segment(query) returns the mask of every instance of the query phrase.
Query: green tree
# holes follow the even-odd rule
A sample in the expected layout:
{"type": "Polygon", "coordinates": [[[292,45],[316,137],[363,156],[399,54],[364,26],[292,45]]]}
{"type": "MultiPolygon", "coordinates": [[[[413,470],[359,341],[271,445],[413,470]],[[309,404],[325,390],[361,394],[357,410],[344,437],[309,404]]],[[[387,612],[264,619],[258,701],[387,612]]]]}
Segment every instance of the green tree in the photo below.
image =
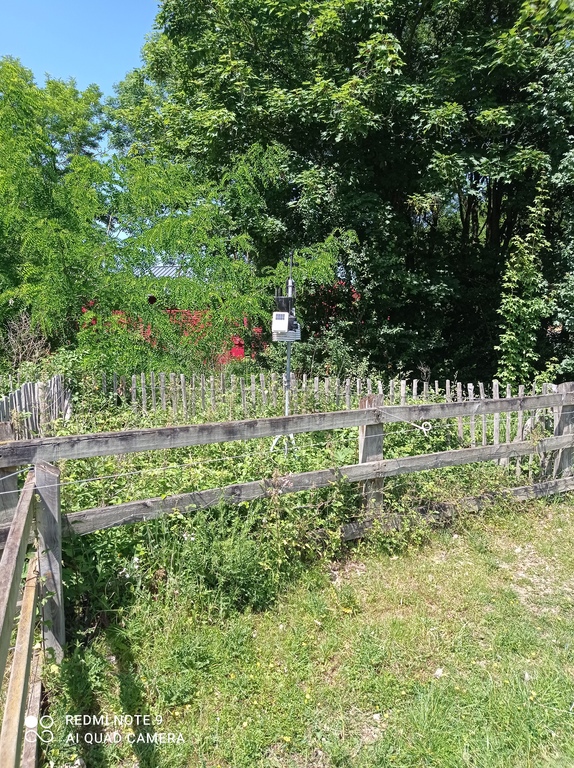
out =
{"type": "Polygon", "coordinates": [[[547,200],[545,190],[541,190],[530,210],[530,232],[524,237],[517,235],[511,241],[508,261],[503,278],[503,291],[501,305],[498,311],[502,319],[500,343],[496,348],[500,353],[497,377],[504,384],[518,385],[533,381],[539,367],[539,352],[538,341],[543,319],[549,317],[552,311],[548,295],[548,285],[541,274],[541,257],[550,245],[545,236],[548,209],[545,204],[547,200]]]}
{"type": "Polygon", "coordinates": [[[95,153],[103,131],[101,94],[95,85],[81,92],[72,83],[48,79],[44,88],[36,86],[30,72],[12,58],[0,59],[0,322],[4,323],[14,315],[29,310],[32,322],[57,343],[71,337],[83,303],[90,299],[99,281],[105,263],[106,203],[102,190],[109,175],[105,165],[98,161],[95,153]]]}
{"type": "Polygon", "coordinates": [[[186,165],[137,157],[112,158],[108,164],[114,181],[109,196],[110,227],[108,250],[114,254],[114,267],[103,278],[93,299],[89,313],[85,313],[83,327],[79,340],[93,366],[132,372],[160,365],[170,368],[193,369],[215,364],[246,317],[255,323],[267,309],[264,293],[256,290],[253,269],[247,258],[250,250],[250,240],[238,231],[220,203],[215,185],[200,182],[186,165]],[[202,315],[194,332],[189,325],[176,324],[172,310],[198,312],[202,315]],[[154,268],[159,264],[173,266],[175,277],[154,278],[154,268]]]}
{"type": "MultiPolygon", "coordinates": [[[[551,249],[543,258],[542,270],[552,282],[566,270],[564,250],[554,248],[562,236],[564,204],[551,178],[571,146],[574,69],[570,47],[571,4],[551,1],[481,0],[402,2],[395,0],[209,0],[163,0],[157,19],[158,32],[144,48],[145,65],[126,80],[119,90],[115,113],[124,152],[189,164],[197,175],[219,186],[218,199],[237,229],[251,239],[249,259],[259,274],[276,265],[290,249],[322,252],[323,244],[337,238],[338,277],[354,284],[361,298],[361,320],[346,330],[359,354],[368,354],[372,363],[393,372],[427,363],[437,372],[487,376],[495,372],[502,276],[513,237],[525,233],[541,170],[550,168],[551,249]]],[[[311,293],[306,311],[312,323],[313,299],[311,293]]]]}

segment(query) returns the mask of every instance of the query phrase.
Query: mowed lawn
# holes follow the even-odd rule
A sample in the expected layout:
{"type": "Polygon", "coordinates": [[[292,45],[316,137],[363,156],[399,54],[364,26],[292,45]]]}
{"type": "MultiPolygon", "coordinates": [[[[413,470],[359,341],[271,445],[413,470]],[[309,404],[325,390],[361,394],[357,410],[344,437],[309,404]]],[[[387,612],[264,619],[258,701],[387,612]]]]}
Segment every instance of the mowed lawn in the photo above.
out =
{"type": "Polygon", "coordinates": [[[455,527],[431,534],[424,546],[398,555],[381,554],[364,546],[352,549],[347,560],[309,571],[268,612],[236,615],[224,622],[210,623],[178,594],[176,578],[157,594],[143,594],[86,648],[73,652],[50,681],[51,714],[55,719],[56,738],[46,755],[54,768],[86,762],[88,767],[188,768],[198,766],[227,768],[438,767],[573,767],[574,761],[574,505],[565,498],[555,502],[535,502],[459,521],[455,527]],[[102,728],[103,736],[120,731],[121,744],[65,745],[65,713],[148,713],[155,724],[141,728],[102,728]],[[127,744],[127,733],[154,732],[181,734],[182,744],[127,744]]]}

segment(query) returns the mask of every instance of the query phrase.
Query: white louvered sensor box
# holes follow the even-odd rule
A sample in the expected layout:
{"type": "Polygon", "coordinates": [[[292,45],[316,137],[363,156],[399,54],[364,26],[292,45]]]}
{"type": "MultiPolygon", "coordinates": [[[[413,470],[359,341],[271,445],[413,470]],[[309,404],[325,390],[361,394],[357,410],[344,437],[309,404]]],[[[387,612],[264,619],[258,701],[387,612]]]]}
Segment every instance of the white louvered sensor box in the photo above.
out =
{"type": "Polygon", "coordinates": [[[289,312],[274,312],[272,319],[272,333],[284,333],[288,332],[289,328],[289,312]]]}

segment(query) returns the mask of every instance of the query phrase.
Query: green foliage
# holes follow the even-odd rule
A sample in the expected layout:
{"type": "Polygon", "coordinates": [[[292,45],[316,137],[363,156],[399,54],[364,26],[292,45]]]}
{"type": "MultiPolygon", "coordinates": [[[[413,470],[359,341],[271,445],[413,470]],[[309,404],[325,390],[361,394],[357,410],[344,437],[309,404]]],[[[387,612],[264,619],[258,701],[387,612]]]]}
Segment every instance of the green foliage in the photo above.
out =
{"type": "Polygon", "coordinates": [[[548,286],[541,274],[541,256],[550,245],[545,236],[545,225],[548,209],[545,204],[547,200],[545,193],[541,190],[530,210],[529,224],[530,232],[523,238],[518,235],[513,238],[509,257],[503,280],[503,294],[499,313],[503,319],[500,343],[496,348],[500,353],[497,377],[505,384],[517,384],[531,381],[535,376],[538,360],[537,339],[540,333],[543,319],[548,317],[551,311],[547,294],[548,286]]]}
{"type": "MultiPolygon", "coordinates": [[[[193,368],[213,362],[245,316],[254,323],[268,323],[273,286],[283,284],[288,254],[295,253],[300,312],[307,336],[297,364],[352,371],[348,350],[356,351],[356,368],[383,370],[392,375],[424,365],[436,375],[488,378],[495,373],[502,293],[515,290],[505,283],[504,270],[525,234],[541,173],[547,174],[547,248],[540,252],[540,275],[565,298],[558,310],[568,323],[567,275],[572,271],[571,139],[574,72],[568,34],[572,13],[569,3],[471,2],[422,4],[389,0],[338,0],[274,3],[166,0],[160,5],[156,32],[145,45],[143,67],[129,74],[103,116],[96,87],[79,92],[73,84],[50,80],[40,89],[18,62],[3,59],[0,74],[0,323],[26,309],[55,346],[78,339],[82,356],[94,367],[150,368],[156,364],[193,368]],[[208,313],[209,329],[188,343],[161,311],[176,307],[208,313]],[[356,307],[326,313],[315,288],[340,282],[357,290],[356,307]],[[178,266],[182,282],[151,286],[151,268],[160,262],[178,266]],[[105,127],[116,152],[102,162],[93,155],[105,127]],[[158,290],[164,300],[151,312],[145,294],[158,290]],[[154,335],[155,347],[141,341],[141,329],[154,335]],[[126,325],[117,324],[118,311],[127,317],[126,325]]],[[[536,374],[555,356],[565,372],[572,355],[566,332],[555,349],[544,343],[530,349],[529,373],[536,374]]]]}
{"type": "MultiPolygon", "coordinates": [[[[246,234],[244,224],[252,216],[267,233],[279,224],[260,207],[265,207],[256,185],[276,183],[283,157],[271,147],[266,153],[255,149],[251,155],[256,170],[241,161],[232,171],[233,181],[227,186],[202,180],[188,163],[163,161],[146,157],[114,157],[109,164],[114,184],[108,190],[111,224],[109,250],[114,253],[82,319],[78,342],[93,369],[116,369],[129,372],[160,366],[190,371],[213,366],[230,345],[233,334],[245,334],[244,319],[252,327],[268,323],[273,287],[286,281],[287,273],[285,245],[270,264],[262,264],[256,240],[265,233],[246,234]],[[168,312],[175,309],[199,313],[195,329],[169,320],[168,312]],[[179,277],[153,278],[153,268],[158,262],[172,266],[179,277]],[[236,201],[241,199],[242,213],[238,220],[235,215],[236,201]],[[150,295],[156,298],[152,307],[147,301],[150,295]]],[[[353,236],[347,232],[333,231],[323,241],[295,249],[295,277],[301,288],[308,280],[332,281],[337,257],[353,236]]]]}
{"type": "Polygon", "coordinates": [[[80,93],[73,83],[47,79],[45,88],[36,87],[30,72],[13,59],[4,58],[0,60],[0,239],[0,322],[20,311],[29,310],[34,324],[38,325],[55,342],[73,338],[73,321],[79,314],[81,306],[97,288],[101,273],[105,229],[97,222],[106,212],[101,188],[108,177],[106,168],[92,156],[102,135],[100,92],[94,85],[80,93]]]}
{"type": "MultiPolygon", "coordinates": [[[[198,176],[217,185],[222,208],[249,240],[249,260],[259,275],[278,265],[289,250],[309,254],[305,274],[334,235],[340,242],[330,255],[338,277],[352,283],[360,296],[361,333],[338,317],[343,346],[352,345],[366,364],[395,374],[423,363],[439,374],[488,377],[494,373],[504,266],[514,237],[522,237],[541,171],[549,169],[549,249],[541,254],[543,277],[554,284],[564,276],[572,214],[553,174],[571,149],[573,68],[567,31],[572,10],[567,3],[507,3],[502,7],[487,0],[428,4],[385,2],[296,2],[287,4],[244,2],[187,3],[182,0],[164,0],[157,19],[158,32],[144,48],[144,64],[119,87],[114,116],[119,144],[124,153],[188,164],[198,176]]],[[[327,327],[314,313],[318,308],[310,293],[299,300],[309,327],[327,327]]],[[[321,281],[333,283],[325,270],[321,281]]]]}
{"type": "MultiPolygon", "coordinates": [[[[362,358],[358,357],[356,347],[347,339],[345,333],[352,321],[340,321],[334,326],[313,336],[306,333],[309,340],[301,343],[294,344],[292,348],[291,369],[299,375],[304,373],[310,376],[331,376],[335,378],[355,377],[362,379],[366,378],[370,373],[369,361],[367,357],[362,358]]],[[[268,346],[259,359],[273,371],[279,374],[284,374],[286,366],[286,349],[284,344],[273,344],[268,346]]]]}

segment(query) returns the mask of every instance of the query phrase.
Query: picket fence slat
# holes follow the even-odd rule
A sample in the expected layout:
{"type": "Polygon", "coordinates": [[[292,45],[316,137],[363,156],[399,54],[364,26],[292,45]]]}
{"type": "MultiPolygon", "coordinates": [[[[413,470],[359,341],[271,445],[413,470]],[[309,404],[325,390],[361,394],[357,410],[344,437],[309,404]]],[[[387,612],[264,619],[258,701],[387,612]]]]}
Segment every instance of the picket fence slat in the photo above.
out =
{"type": "Polygon", "coordinates": [[[68,418],[71,412],[71,402],[62,377],[58,375],[45,382],[25,382],[17,389],[0,398],[0,422],[13,422],[17,439],[31,439],[43,433],[48,424],[59,418],[68,418]]]}

